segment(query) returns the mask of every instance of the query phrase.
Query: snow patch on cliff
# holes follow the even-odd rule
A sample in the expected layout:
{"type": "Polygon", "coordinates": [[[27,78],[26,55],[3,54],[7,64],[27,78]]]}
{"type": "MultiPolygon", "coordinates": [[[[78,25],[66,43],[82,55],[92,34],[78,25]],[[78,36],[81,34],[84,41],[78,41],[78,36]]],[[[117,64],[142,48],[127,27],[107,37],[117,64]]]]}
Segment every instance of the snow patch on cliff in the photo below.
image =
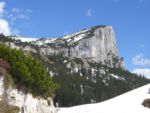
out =
{"type": "Polygon", "coordinates": [[[38,38],[34,38],[22,37],[11,37],[16,40],[21,40],[21,42],[30,42],[38,40],[38,38]]]}
{"type": "Polygon", "coordinates": [[[77,106],[72,107],[68,108],[62,108],[58,109],[58,113],[150,113],[150,109],[146,108],[142,105],[143,100],[149,98],[150,98],[150,94],[148,94],[149,88],[150,88],[150,84],[149,84],[142,87],[141,87],[129,92],[114,98],[100,103],[93,104],[89,104],[77,106]]]}

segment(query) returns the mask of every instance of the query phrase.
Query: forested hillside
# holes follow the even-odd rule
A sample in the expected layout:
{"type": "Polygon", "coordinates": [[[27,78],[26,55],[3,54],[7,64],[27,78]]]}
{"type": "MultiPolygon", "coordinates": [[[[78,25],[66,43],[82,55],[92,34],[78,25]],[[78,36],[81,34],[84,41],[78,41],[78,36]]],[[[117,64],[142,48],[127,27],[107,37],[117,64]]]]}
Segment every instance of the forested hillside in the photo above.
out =
{"type": "Polygon", "coordinates": [[[88,63],[89,67],[85,69],[84,62],[80,59],[70,59],[66,57],[54,55],[55,56],[49,56],[47,60],[44,62],[44,59],[43,61],[47,67],[49,67],[49,71],[51,76],[53,76],[53,80],[61,86],[57,91],[56,89],[56,95],[54,99],[54,103],[58,102],[60,106],[70,106],[84,104],[89,103],[93,103],[103,101],[114,97],[136,88],[144,85],[148,83],[150,83],[150,80],[147,79],[143,76],[136,76],[138,75],[132,73],[127,70],[119,68],[111,68],[106,66],[99,63],[88,63]]]}

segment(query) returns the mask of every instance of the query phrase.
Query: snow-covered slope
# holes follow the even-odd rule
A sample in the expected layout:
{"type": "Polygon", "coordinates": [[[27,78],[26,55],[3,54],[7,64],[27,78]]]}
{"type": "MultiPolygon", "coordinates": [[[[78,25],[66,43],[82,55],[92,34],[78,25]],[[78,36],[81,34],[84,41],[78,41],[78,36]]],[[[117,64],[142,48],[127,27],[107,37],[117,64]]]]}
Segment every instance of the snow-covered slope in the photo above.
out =
{"type": "Polygon", "coordinates": [[[88,29],[84,30],[83,30],[73,34],[67,35],[61,38],[59,37],[55,38],[57,37],[43,38],[37,38],[23,37],[18,36],[14,37],[16,36],[12,37],[12,38],[16,40],[20,40],[22,42],[30,42],[35,45],[42,46],[44,45],[45,46],[48,44],[60,43],[58,44],[62,43],[61,44],[68,42],[66,43],[74,43],[86,37],[87,36],[87,32],[90,30],[88,29]]]}
{"type": "Polygon", "coordinates": [[[149,88],[150,88],[150,84],[144,86],[129,92],[114,98],[103,102],[94,104],[90,104],[78,106],[68,108],[64,108],[58,109],[58,113],[150,113],[150,109],[143,107],[144,106],[140,104],[142,103],[144,99],[150,98],[150,94],[148,94],[149,88]]]}
{"type": "Polygon", "coordinates": [[[55,37],[51,38],[53,37],[49,38],[45,38],[34,40],[33,39],[32,44],[40,46],[48,46],[48,43],[50,45],[51,44],[55,44],[56,46],[68,44],[68,45],[76,42],[86,37],[87,36],[87,32],[90,30],[88,29],[84,30],[83,30],[79,32],[73,34],[67,35],[63,37],[59,38],[61,37],[57,37],[53,38],[55,37]]]}
{"type": "Polygon", "coordinates": [[[38,40],[38,38],[34,38],[24,37],[11,37],[16,40],[20,40],[22,42],[30,42],[38,40]]]}

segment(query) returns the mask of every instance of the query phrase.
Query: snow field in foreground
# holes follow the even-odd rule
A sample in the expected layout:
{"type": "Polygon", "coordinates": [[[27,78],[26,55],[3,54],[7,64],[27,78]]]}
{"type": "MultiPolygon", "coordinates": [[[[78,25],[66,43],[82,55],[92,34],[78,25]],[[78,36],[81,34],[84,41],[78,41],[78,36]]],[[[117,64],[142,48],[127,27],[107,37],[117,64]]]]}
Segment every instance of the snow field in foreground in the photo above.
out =
{"type": "Polygon", "coordinates": [[[131,91],[124,94],[116,97],[114,98],[100,103],[90,104],[83,105],[71,107],[65,108],[60,108],[58,112],[59,113],[150,113],[150,109],[149,108],[145,108],[142,104],[143,100],[149,98],[150,98],[150,94],[148,94],[150,88],[150,84],[144,86],[131,91]]]}

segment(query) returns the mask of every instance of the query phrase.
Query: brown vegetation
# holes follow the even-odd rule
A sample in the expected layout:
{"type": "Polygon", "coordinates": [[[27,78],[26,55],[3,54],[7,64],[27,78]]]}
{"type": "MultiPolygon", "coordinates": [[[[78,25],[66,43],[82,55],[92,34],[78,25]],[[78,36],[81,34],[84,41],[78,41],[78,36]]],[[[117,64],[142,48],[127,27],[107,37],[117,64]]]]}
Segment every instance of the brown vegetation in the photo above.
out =
{"type": "Polygon", "coordinates": [[[4,100],[2,101],[0,101],[0,113],[19,113],[20,109],[18,107],[10,105],[4,102],[4,100]]]}
{"type": "Polygon", "coordinates": [[[10,67],[9,63],[6,61],[0,58],[0,67],[7,71],[9,71],[10,67]]]}
{"type": "Polygon", "coordinates": [[[150,97],[149,99],[145,99],[142,104],[145,108],[146,107],[150,108],[150,97]]]}

